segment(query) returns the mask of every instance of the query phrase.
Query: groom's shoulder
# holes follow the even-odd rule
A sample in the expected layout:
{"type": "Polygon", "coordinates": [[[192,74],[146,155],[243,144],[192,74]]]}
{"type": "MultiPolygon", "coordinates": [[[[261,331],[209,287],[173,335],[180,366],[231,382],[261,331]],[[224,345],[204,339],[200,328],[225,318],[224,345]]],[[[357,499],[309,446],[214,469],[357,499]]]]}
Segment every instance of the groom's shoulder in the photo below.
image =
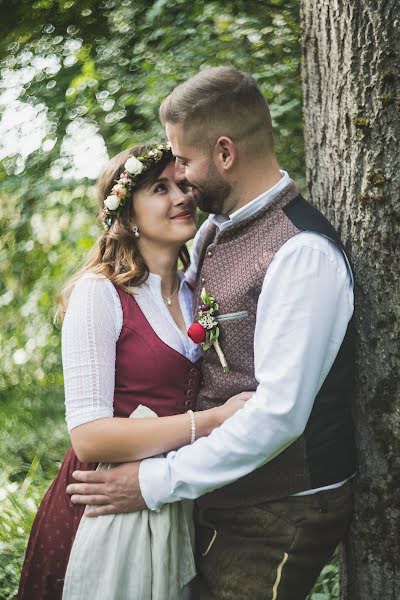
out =
{"type": "Polygon", "coordinates": [[[192,245],[193,252],[198,252],[200,249],[207,235],[207,233],[211,228],[215,227],[214,220],[215,214],[210,214],[201,225],[197,231],[193,240],[193,247],[192,245]]]}
{"type": "Polygon", "coordinates": [[[321,211],[309,201],[307,200],[299,193],[297,196],[282,208],[288,219],[301,231],[313,232],[324,236],[330,239],[342,248],[342,242],[339,234],[335,228],[321,211]]]}

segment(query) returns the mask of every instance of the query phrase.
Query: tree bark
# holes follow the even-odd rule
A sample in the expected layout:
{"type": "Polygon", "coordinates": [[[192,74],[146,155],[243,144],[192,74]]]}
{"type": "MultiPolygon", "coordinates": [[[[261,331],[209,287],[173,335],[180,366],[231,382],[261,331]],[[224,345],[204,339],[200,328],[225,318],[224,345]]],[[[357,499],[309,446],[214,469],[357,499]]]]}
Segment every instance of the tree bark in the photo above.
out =
{"type": "Polygon", "coordinates": [[[400,151],[400,0],[302,0],[304,110],[307,177],[310,198],[340,231],[353,264],[356,281],[356,319],[358,358],[357,392],[354,405],[359,462],[359,473],[355,481],[355,516],[345,547],[342,586],[342,600],[395,600],[400,598],[400,342],[400,151]]]}

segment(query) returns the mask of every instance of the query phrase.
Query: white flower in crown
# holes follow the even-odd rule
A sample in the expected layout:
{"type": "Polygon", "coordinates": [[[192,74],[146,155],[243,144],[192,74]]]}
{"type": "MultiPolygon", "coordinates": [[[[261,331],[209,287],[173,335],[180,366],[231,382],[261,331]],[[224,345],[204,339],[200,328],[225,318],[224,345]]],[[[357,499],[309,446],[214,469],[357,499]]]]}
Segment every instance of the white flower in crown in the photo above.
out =
{"type": "Polygon", "coordinates": [[[132,176],[134,176],[138,175],[143,171],[144,167],[144,166],[141,161],[140,161],[135,157],[131,156],[126,162],[124,166],[125,170],[132,176]]]}
{"type": "Polygon", "coordinates": [[[110,195],[105,199],[104,204],[109,210],[114,210],[118,208],[120,204],[120,199],[115,195],[110,195]]]}

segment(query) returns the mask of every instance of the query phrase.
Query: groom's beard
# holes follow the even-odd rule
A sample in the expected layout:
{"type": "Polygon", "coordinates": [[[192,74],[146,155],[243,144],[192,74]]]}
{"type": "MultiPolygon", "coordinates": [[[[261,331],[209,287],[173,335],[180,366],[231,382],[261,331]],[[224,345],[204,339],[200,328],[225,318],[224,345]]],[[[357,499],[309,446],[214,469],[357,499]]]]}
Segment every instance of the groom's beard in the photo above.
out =
{"type": "Polygon", "coordinates": [[[208,213],[221,214],[223,213],[224,202],[231,192],[231,187],[219,174],[211,160],[210,159],[208,166],[208,170],[206,179],[195,183],[193,182],[198,191],[196,198],[198,206],[201,210],[208,213]]]}

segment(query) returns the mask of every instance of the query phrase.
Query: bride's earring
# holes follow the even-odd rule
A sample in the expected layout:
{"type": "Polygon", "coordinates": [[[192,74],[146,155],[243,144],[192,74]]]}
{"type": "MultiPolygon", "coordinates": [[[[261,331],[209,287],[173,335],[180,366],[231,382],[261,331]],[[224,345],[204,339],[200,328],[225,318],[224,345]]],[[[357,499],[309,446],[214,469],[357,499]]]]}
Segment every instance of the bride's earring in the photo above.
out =
{"type": "Polygon", "coordinates": [[[133,234],[135,238],[139,238],[140,236],[139,231],[137,226],[136,225],[132,227],[133,234]]]}

